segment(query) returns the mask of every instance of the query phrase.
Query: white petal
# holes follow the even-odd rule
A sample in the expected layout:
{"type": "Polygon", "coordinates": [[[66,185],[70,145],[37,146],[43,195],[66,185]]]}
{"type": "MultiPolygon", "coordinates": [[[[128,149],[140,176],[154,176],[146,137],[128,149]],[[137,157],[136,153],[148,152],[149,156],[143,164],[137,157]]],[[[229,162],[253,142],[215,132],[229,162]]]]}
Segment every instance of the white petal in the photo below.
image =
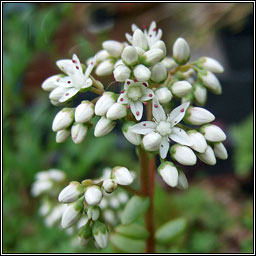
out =
{"type": "Polygon", "coordinates": [[[126,33],[125,35],[127,40],[131,45],[132,43],[132,36],[130,34],[126,33]]]}
{"type": "Polygon", "coordinates": [[[95,65],[96,61],[96,57],[94,57],[90,62],[88,66],[85,71],[85,77],[88,78],[92,71],[95,65]]]}
{"type": "Polygon", "coordinates": [[[92,86],[92,79],[90,78],[88,78],[85,83],[85,85],[81,87],[81,89],[90,88],[88,87],[92,86]]]}
{"type": "Polygon", "coordinates": [[[68,89],[64,95],[59,99],[59,102],[63,102],[67,101],[72,97],[77,94],[79,90],[75,88],[71,88],[69,89],[68,89]]]}
{"type": "Polygon", "coordinates": [[[174,127],[172,128],[172,132],[170,136],[169,137],[169,138],[178,143],[183,145],[190,146],[192,145],[190,138],[184,130],[180,128],[174,127]]]}
{"type": "Polygon", "coordinates": [[[141,101],[147,101],[153,99],[154,95],[153,91],[150,89],[144,89],[143,94],[145,94],[141,97],[141,101]]]}
{"type": "Polygon", "coordinates": [[[160,147],[160,155],[162,159],[165,159],[167,155],[169,148],[169,142],[167,138],[168,137],[163,137],[160,147]]]}
{"type": "Polygon", "coordinates": [[[136,119],[136,120],[140,120],[142,118],[143,110],[143,104],[140,102],[132,102],[131,100],[130,105],[130,107],[132,112],[136,119]]]}
{"type": "Polygon", "coordinates": [[[65,73],[69,75],[71,73],[73,73],[74,66],[72,62],[72,60],[68,59],[61,59],[63,60],[58,60],[56,63],[56,64],[60,70],[61,70],[65,73]]]}
{"type": "Polygon", "coordinates": [[[153,122],[149,121],[143,121],[145,122],[141,122],[131,127],[130,130],[131,131],[135,133],[144,135],[149,133],[153,132],[156,126],[157,125],[153,122]]]}
{"type": "Polygon", "coordinates": [[[190,102],[187,102],[175,108],[170,114],[167,120],[167,121],[171,123],[171,126],[174,126],[175,125],[181,121],[185,115],[187,109],[190,104],[190,102]]]}
{"type": "Polygon", "coordinates": [[[133,32],[138,29],[140,28],[135,24],[132,24],[131,28],[133,32]]]}
{"type": "Polygon", "coordinates": [[[125,82],[124,86],[124,90],[127,90],[129,86],[130,85],[134,83],[134,81],[129,79],[126,79],[125,82]]]}
{"type": "Polygon", "coordinates": [[[152,102],[152,108],[153,116],[157,122],[164,121],[166,120],[166,116],[165,112],[163,108],[158,101],[157,98],[154,98],[152,102]]]}
{"type": "Polygon", "coordinates": [[[67,77],[63,77],[57,80],[59,81],[56,81],[56,84],[61,87],[66,88],[68,88],[73,87],[71,79],[69,76],[65,76],[67,77]]]}
{"type": "Polygon", "coordinates": [[[129,102],[126,96],[126,93],[121,93],[119,97],[118,98],[117,102],[123,104],[128,104],[129,102]]]}
{"type": "Polygon", "coordinates": [[[152,21],[149,28],[148,32],[150,33],[154,32],[154,30],[156,27],[156,22],[154,21],[152,21]]]}

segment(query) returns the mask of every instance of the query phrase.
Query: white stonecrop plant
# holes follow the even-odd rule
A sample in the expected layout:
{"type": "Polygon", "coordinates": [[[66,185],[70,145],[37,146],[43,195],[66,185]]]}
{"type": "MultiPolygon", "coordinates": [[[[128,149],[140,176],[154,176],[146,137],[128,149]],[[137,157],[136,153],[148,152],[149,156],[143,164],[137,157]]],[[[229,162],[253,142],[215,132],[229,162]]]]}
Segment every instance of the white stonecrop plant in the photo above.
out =
{"type": "MultiPolygon", "coordinates": [[[[184,173],[176,164],[187,165],[195,165],[198,159],[207,164],[214,165],[217,158],[224,160],[229,156],[223,142],[226,138],[225,133],[217,125],[210,123],[215,120],[215,116],[209,111],[203,108],[207,100],[207,90],[218,95],[223,91],[215,73],[221,73],[224,69],[219,62],[209,57],[203,57],[189,64],[190,54],[190,47],[184,38],[179,38],[174,42],[172,56],[167,56],[167,49],[165,43],[161,40],[162,30],[157,28],[154,20],[148,29],[142,30],[133,23],[132,28],[132,34],[125,33],[128,42],[121,42],[109,40],[102,43],[103,49],[86,61],[86,65],[82,64],[74,53],[72,59],[65,59],[57,61],[57,65],[64,74],[57,74],[43,81],[42,88],[50,93],[49,97],[53,105],[62,106],[67,102],[71,102],[78,93],[92,92],[97,95],[91,102],[87,97],[77,105],[75,99],[72,105],[59,111],[53,121],[52,129],[56,134],[56,142],[61,143],[71,137],[75,144],[82,143],[89,129],[93,129],[92,118],[98,119],[94,129],[95,137],[105,136],[113,130],[119,121],[121,125],[124,137],[132,144],[144,151],[160,156],[161,164],[158,168],[159,174],[169,186],[185,189],[189,186],[184,173]],[[110,91],[108,86],[93,77],[93,70],[98,77],[113,75],[117,89],[110,91]],[[173,162],[168,159],[168,151],[173,162]]],[[[62,203],[67,204],[62,216],[62,226],[65,228],[74,226],[85,213],[89,220],[80,228],[79,235],[81,242],[84,246],[93,235],[98,248],[103,248],[107,247],[108,229],[104,223],[99,220],[101,214],[100,206],[104,200],[104,195],[110,195],[118,186],[127,186],[133,182],[134,176],[127,168],[118,166],[113,169],[110,175],[99,181],[85,180],[81,183],[73,181],[60,192],[58,200],[62,203]]],[[[34,186],[32,190],[34,195],[38,195],[43,191],[54,187],[50,181],[44,179],[34,186]]]]}

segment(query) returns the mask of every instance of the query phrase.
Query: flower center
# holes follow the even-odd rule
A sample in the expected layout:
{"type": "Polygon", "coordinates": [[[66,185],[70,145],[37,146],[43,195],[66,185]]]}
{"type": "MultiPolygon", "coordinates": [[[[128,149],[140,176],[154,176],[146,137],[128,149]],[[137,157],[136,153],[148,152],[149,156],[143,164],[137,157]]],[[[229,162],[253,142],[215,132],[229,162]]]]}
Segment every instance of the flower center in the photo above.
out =
{"type": "Polygon", "coordinates": [[[161,121],[156,128],[157,132],[161,135],[164,136],[171,134],[171,125],[170,123],[165,121],[161,121]]]}
{"type": "Polygon", "coordinates": [[[132,86],[134,87],[129,87],[127,92],[127,96],[130,100],[134,101],[138,101],[142,96],[142,90],[140,86],[132,86]]]}

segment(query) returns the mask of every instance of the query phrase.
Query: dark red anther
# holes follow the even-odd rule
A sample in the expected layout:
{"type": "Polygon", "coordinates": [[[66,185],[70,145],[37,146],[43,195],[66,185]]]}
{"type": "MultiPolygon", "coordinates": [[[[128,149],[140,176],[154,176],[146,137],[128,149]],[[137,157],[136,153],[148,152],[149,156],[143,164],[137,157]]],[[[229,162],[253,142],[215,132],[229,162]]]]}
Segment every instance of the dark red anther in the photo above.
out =
{"type": "Polygon", "coordinates": [[[158,108],[158,105],[156,104],[153,105],[155,106],[153,107],[158,108]]]}
{"type": "Polygon", "coordinates": [[[70,81],[66,82],[69,84],[72,82],[70,81]]]}
{"type": "Polygon", "coordinates": [[[134,80],[134,82],[137,82],[138,81],[135,77],[134,80]]]}
{"type": "Polygon", "coordinates": [[[145,128],[146,124],[146,123],[144,123],[143,125],[145,128]]]}
{"type": "Polygon", "coordinates": [[[152,37],[152,34],[150,34],[149,37],[152,37]]]}
{"type": "Polygon", "coordinates": [[[184,108],[183,107],[180,111],[180,112],[184,112],[184,108]]]}
{"type": "Polygon", "coordinates": [[[146,27],[148,26],[144,25],[142,27],[144,30],[148,28],[146,27]]]}
{"type": "Polygon", "coordinates": [[[76,65],[76,69],[79,69],[78,65],[77,67],[76,65]]]}
{"type": "Polygon", "coordinates": [[[154,95],[150,94],[149,93],[149,97],[152,97],[154,95]]]}
{"type": "Polygon", "coordinates": [[[130,81],[127,81],[127,85],[131,84],[130,83],[130,81]]]}
{"type": "Polygon", "coordinates": [[[70,93],[66,93],[65,96],[68,96],[69,94],[70,93]]]}
{"type": "Polygon", "coordinates": [[[143,83],[144,86],[147,87],[147,83],[143,83]]]}
{"type": "Polygon", "coordinates": [[[77,63],[77,61],[76,60],[72,60],[73,63],[77,63]]]}
{"type": "Polygon", "coordinates": [[[120,92],[121,94],[124,93],[124,90],[121,90],[120,92]]]}
{"type": "Polygon", "coordinates": [[[153,31],[157,31],[157,30],[156,26],[153,30],[153,31]]]}
{"type": "Polygon", "coordinates": [[[137,110],[136,115],[139,116],[140,114],[139,110],[138,112],[137,110]]]}
{"type": "Polygon", "coordinates": [[[93,65],[95,63],[92,62],[89,64],[93,65]]]}
{"type": "Polygon", "coordinates": [[[148,103],[146,102],[143,103],[146,107],[148,103]]]}
{"type": "Polygon", "coordinates": [[[123,98],[121,98],[120,100],[122,103],[123,99],[123,98]]]}
{"type": "Polygon", "coordinates": [[[130,109],[130,105],[127,105],[126,108],[129,109],[130,109]]]}

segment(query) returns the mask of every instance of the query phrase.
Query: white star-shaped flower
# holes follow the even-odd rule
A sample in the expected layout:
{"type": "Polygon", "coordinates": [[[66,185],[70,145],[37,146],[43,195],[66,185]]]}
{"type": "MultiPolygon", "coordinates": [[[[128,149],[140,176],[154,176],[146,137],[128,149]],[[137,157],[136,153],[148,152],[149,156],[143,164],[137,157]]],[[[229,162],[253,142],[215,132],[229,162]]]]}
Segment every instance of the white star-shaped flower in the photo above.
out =
{"type": "Polygon", "coordinates": [[[127,78],[124,85],[124,89],[121,93],[118,99],[118,102],[122,104],[127,104],[127,107],[131,109],[132,112],[136,119],[136,120],[140,120],[142,118],[143,110],[143,103],[146,101],[153,99],[154,95],[153,91],[152,90],[148,88],[148,83],[146,82],[136,82],[132,80],[128,79],[127,78]]]}
{"type": "Polygon", "coordinates": [[[57,61],[56,64],[67,76],[66,76],[62,78],[56,78],[56,85],[58,86],[55,90],[59,88],[60,87],[64,88],[62,97],[60,97],[58,101],[60,102],[64,102],[68,100],[75,95],[82,89],[84,89],[88,88],[92,85],[92,81],[89,77],[94,67],[95,63],[95,58],[90,62],[84,73],[80,62],[76,54],[73,54],[72,59],[73,60],[67,59],[65,59],[57,61]]]}
{"type": "Polygon", "coordinates": [[[131,131],[135,133],[144,135],[152,133],[158,133],[162,138],[160,146],[160,155],[162,159],[166,158],[169,149],[169,145],[170,139],[182,145],[191,146],[191,142],[189,137],[185,131],[181,128],[175,127],[183,118],[190,103],[190,102],[185,103],[175,108],[170,114],[166,116],[165,112],[162,106],[161,106],[156,98],[154,98],[152,103],[152,107],[154,122],[148,121],[141,122],[131,127],[131,131]]]}

